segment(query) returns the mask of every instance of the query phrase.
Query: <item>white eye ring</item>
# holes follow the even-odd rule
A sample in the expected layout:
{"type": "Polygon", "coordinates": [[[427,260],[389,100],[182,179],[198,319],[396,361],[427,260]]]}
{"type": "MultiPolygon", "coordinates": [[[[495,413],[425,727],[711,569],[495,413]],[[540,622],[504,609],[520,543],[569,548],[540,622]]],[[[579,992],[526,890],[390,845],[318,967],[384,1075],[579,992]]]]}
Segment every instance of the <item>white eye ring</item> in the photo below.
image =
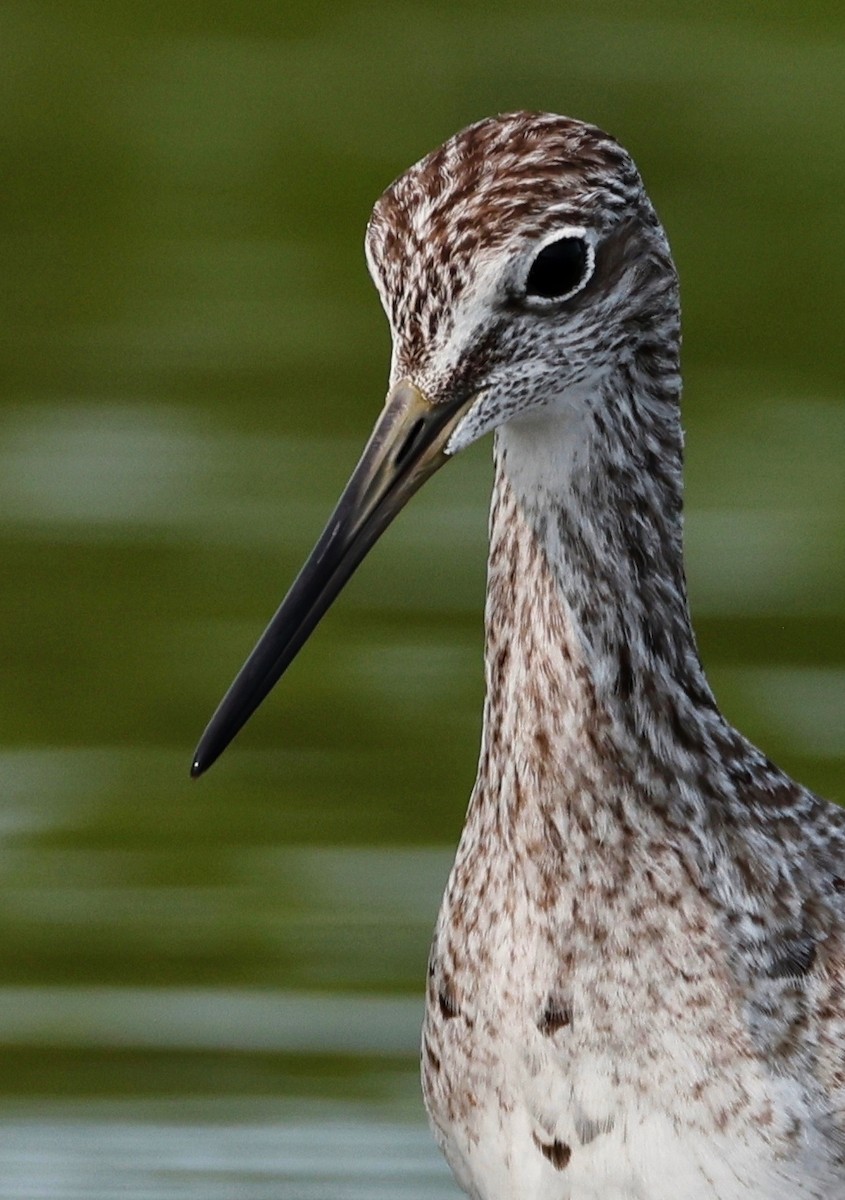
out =
{"type": "Polygon", "coordinates": [[[592,231],[580,226],[563,226],[549,233],[533,251],[522,276],[520,291],[525,303],[532,308],[545,309],[566,301],[583,289],[593,274],[595,265],[595,246],[592,231]]]}

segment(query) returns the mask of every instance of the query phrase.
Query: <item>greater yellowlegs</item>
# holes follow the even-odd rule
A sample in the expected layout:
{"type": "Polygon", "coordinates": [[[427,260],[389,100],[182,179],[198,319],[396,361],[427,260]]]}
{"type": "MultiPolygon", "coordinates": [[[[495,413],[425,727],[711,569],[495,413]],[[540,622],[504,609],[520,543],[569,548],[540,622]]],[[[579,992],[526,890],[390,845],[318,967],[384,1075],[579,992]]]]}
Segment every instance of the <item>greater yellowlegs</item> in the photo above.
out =
{"type": "Polygon", "coordinates": [[[366,257],[392,327],[393,353],[387,406],[315,550],[210,723],[195,756],[194,775],[213,762],[276,682],[367,550],[422,482],[463,447],[495,429],[486,632],[486,702],[478,775],[431,950],[422,1057],[424,1094],[436,1135],[460,1183],[476,1200],[834,1200],[845,1196],[845,812],[796,785],[724,720],[704,677],[689,619],[683,566],[678,296],[676,274],[666,239],[629,154],[598,128],[554,115],[518,113],[480,122],[457,134],[391,185],[376,205],[367,232],[366,257]]]}

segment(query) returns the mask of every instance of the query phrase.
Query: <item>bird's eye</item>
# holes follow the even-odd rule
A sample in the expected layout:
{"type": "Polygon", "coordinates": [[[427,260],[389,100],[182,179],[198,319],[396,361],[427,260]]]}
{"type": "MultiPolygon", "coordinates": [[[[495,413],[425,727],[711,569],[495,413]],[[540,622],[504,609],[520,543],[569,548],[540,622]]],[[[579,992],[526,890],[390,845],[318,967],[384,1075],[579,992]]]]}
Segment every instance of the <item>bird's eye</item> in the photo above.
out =
{"type": "Polygon", "coordinates": [[[581,236],[564,236],[546,245],[539,251],[530,268],[525,283],[525,294],[527,299],[562,300],[572,295],[583,287],[592,271],[593,247],[581,236]]]}

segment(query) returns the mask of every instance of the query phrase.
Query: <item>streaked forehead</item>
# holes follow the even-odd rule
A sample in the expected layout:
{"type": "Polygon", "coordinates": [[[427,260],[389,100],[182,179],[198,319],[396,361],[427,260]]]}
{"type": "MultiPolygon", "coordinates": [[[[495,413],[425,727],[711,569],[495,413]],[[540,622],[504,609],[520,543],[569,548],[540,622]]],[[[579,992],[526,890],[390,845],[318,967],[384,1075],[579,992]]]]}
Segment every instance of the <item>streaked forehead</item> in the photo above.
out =
{"type": "Polygon", "coordinates": [[[551,114],[516,113],[482,121],[460,132],[408,170],[388,188],[376,204],[368,229],[368,253],[375,268],[389,277],[391,260],[407,261],[422,254],[435,262],[448,258],[455,265],[466,255],[501,244],[520,231],[529,236],[555,222],[602,224],[612,219],[615,211],[630,206],[641,187],[636,169],[627,154],[613,138],[593,126],[551,114]]]}

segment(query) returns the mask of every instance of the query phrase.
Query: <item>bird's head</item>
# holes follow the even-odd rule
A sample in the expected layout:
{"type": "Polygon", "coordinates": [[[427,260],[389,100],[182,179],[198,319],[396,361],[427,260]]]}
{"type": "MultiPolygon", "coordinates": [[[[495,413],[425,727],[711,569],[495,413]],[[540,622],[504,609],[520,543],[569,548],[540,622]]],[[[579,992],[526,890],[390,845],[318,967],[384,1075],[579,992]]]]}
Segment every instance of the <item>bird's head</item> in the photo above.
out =
{"type": "Polygon", "coordinates": [[[666,240],[631,157],[615,140],[595,127],[556,115],[516,113],[482,121],[460,132],[407,171],[378,199],[368,226],[365,245],[368,264],[390,324],[393,341],[391,384],[409,379],[435,407],[445,406],[460,415],[445,444],[450,455],[505,422],[550,407],[577,410],[599,394],[601,381],[625,363],[676,349],[677,319],[676,276],[666,240]]]}
{"type": "Polygon", "coordinates": [[[611,137],[594,127],[557,115],[518,113],[479,122],[456,135],[394,182],[377,202],[366,232],[367,260],[390,323],[393,339],[390,387],[384,409],[326,529],[281,606],[214,715],[198,747],[191,773],[198,775],[214,761],[278,680],[338,592],[390,521],[425,480],[459,450],[492,429],[545,412],[583,415],[605,390],[600,385],[608,375],[635,363],[645,372],[674,370],[677,341],[676,277],[666,241],[631,158],[611,137]]]}

